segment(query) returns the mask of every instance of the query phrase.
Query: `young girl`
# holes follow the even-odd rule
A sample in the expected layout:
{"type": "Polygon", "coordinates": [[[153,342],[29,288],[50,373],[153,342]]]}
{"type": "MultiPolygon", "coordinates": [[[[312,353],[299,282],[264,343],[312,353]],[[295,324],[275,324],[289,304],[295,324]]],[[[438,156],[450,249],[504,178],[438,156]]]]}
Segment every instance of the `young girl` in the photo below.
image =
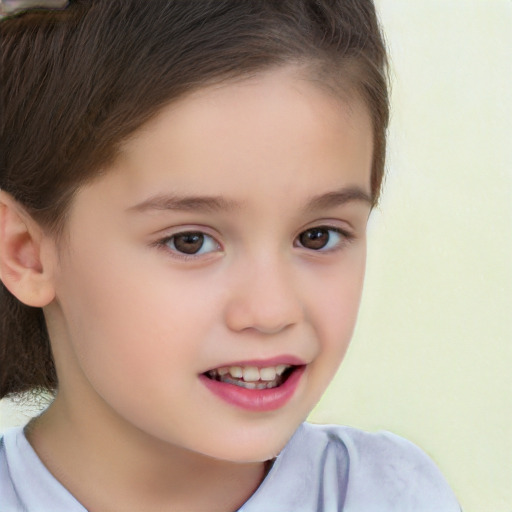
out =
{"type": "Polygon", "coordinates": [[[0,270],[1,280],[0,397],[44,389],[56,395],[48,409],[23,428],[10,429],[0,441],[0,511],[60,512],[203,511],[283,512],[342,511],[349,512],[458,511],[457,502],[435,465],[414,445],[389,433],[372,434],[341,426],[314,426],[303,422],[328,385],[344,355],[354,327],[364,277],[366,220],[378,199],[383,173],[388,111],[384,48],[372,0],[76,0],[55,10],[55,3],[36,2],[38,9],[8,12],[1,22],[3,111],[0,189],[0,270]]]}

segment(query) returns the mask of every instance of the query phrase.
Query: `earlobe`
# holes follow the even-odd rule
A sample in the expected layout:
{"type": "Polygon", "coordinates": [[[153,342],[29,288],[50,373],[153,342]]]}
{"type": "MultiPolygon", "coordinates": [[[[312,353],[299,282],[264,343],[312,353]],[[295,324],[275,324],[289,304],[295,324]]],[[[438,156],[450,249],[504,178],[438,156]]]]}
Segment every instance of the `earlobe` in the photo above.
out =
{"type": "Polygon", "coordinates": [[[54,289],[51,274],[50,262],[45,260],[42,250],[43,231],[22,206],[4,191],[0,191],[0,278],[8,290],[24,304],[35,307],[43,307],[49,304],[54,298],[54,289]]]}

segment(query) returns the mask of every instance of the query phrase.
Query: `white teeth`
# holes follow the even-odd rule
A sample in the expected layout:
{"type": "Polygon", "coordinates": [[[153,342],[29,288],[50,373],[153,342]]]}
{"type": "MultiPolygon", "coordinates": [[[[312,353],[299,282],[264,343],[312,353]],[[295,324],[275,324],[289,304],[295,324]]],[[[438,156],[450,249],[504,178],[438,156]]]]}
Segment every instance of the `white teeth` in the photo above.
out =
{"type": "Polygon", "coordinates": [[[287,365],[278,365],[276,368],[276,372],[279,376],[283,374],[288,367],[289,369],[289,366],[287,365]]]}
{"type": "Polygon", "coordinates": [[[246,367],[244,368],[243,369],[243,377],[244,381],[249,382],[256,382],[260,380],[260,370],[256,367],[246,367]]]}
{"type": "Polygon", "coordinates": [[[213,378],[222,378],[222,380],[239,379],[243,379],[244,382],[251,383],[257,383],[259,380],[258,389],[260,386],[267,387],[276,385],[275,381],[281,377],[285,371],[292,367],[289,365],[282,364],[277,366],[261,368],[254,366],[240,367],[242,366],[220,367],[207,373],[213,378]]]}
{"type": "MultiPolygon", "coordinates": [[[[277,373],[276,368],[272,367],[268,367],[270,368],[263,368],[259,370],[260,379],[263,381],[271,381],[275,379],[277,373]]],[[[244,373],[244,377],[245,379],[245,375],[244,373]]]]}
{"type": "Polygon", "coordinates": [[[229,368],[229,372],[233,378],[242,378],[243,376],[243,372],[242,368],[237,366],[234,366],[229,368]]]}

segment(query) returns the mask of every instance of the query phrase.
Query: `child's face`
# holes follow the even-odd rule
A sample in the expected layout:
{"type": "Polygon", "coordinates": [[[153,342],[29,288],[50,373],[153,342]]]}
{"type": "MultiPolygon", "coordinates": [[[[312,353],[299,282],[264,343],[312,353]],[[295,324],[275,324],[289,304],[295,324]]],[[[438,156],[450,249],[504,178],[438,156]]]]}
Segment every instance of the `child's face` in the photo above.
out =
{"type": "MultiPolygon", "coordinates": [[[[371,122],[364,108],[355,100],[348,106],[290,70],[275,71],[240,82],[202,90],[170,106],[126,144],[118,161],[108,173],[79,191],[71,209],[55,276],[56,300],[46,310],[62,391],[57,400],[69,400],[77,415],[93,417],[100,429],[108,423],[131,433],[134,425],[145,436],[218,458],[236,461],[264,460],[276,454],[320,398],[345,354],[355,323],[364,275],[366,246],[365,231],[370,208],[370,172],[372,156],[371,122]],[[272,367],[294,364],[295,370],[283,385],[263,390],[218,381],[204,375],[209,370],[235,366],[268,368],[258,375],[275,386],[272,367]]],[[[258,378],[253,369],[246,370],[246,379],[258,378]]]]}

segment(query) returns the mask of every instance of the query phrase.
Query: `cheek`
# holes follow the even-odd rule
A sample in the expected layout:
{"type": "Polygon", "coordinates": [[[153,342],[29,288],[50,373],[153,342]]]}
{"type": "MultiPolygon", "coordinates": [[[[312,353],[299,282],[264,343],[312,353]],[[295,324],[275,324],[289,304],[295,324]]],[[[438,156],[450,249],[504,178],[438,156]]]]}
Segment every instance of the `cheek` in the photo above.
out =
{"type": "Polygon", "coordinates": [[[202,301],[198,288],[188,280],[186,287],[183,277],[163,274],[150,265],[140,266],[135,258],[131,261],[126,257],[122,260],[104,259],[100,262],[91,258],[77,258],[64,271],[61,281],[63,285],[59,291],[63,311],[69,335],[69,343],[84,371],[90,379],[100,382],[106,374],[111,380],[124,385],[133,384],[134,380],[147,383],[151,388],[151,380],[166,379],[170,381],[180,376],[181,367],[197,365],[197,351],[213,314],[209,307],[209,301],[202,301]]]}
{"type": "Polygon", "coordinates": [[[328,278],[323,280],[324,286],[317,291],[312,301],[312,314],[316,317],[312,323],[315,326],[325,364],[332,367],[332,375],[336,371],[348,347],[353,333],[357,318],[363,285],[365,269],[365,252],[363,246],[360,251],[347,261],[346,264],[330,270],[328,278]]]}
{"type": "Polygon", "coordinates": [[[67,331],[66,347],[68,360],[74,361],[65,369],[66,377],[60,384],[69,384],[82,398],[100,396],[102,400],[123,417],[145,429],[151,428],[147,423],[151,418],[158,424],[169,425],[172,410],[187,411],[186,397],[192,396],[197,385],[196,374],[205,370],[201,357],[214,314],[211,308],[215,301],[201,301],[201,289],[189,279],[187,287],[178,276],[166,276],[162,280],[162,272],[154,272],[151,266],[142,269],[128,260],[98,264],[82,258],[73,262],[62,279],[61,300],[67,331]]]}

